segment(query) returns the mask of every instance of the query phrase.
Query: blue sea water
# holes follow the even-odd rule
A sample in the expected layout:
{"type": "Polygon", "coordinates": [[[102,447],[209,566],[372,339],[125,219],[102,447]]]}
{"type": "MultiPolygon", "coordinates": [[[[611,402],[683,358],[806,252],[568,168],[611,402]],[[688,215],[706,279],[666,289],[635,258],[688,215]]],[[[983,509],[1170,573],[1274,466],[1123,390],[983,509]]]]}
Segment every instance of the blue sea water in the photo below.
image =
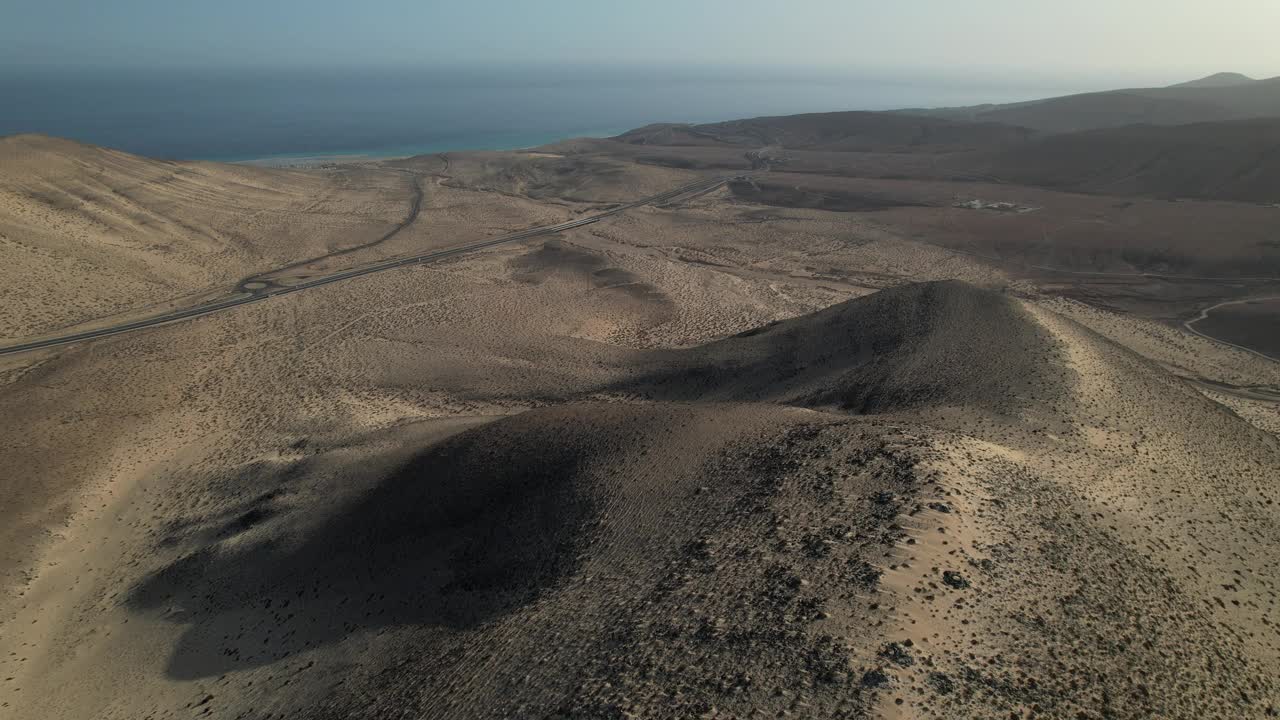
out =
{"type": "Polygon", "coordinates": [[[1003,102],[1058,93],[1051,89],[970,87],[955,83],[821,75],[710,71],[679,73],[587,68],[465,68],[325,70],[173,70],[157,68],[123,70],[79,69],[0,69],[0,135],[36,131],[156,157],[231,161],[323,155],[393,156],[464,149],[505,149],[534,146],[569,137],[611,135],[652,122],[704,122],[772,114],[1003,102]]]}

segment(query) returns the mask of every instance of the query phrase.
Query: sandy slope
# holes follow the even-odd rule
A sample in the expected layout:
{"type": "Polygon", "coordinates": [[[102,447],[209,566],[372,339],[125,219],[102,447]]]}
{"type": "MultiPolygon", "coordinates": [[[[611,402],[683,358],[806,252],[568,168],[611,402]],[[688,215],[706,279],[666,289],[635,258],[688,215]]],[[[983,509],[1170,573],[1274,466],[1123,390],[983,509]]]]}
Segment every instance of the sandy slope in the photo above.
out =
{"type": "Polygon", "coordinates": [[[939,703],[949,713],[1023,712],[1032,707],[1055,717],[1086,716],[1240,717],[1269,715],[1276,708],[1275,661],[1280,644],[1276,623],[1278,578],[1273,558],[1280,531],[1274,480],[1280,457],[1275,437],[1260,431],[1145,362],[1062,317],[1036,309],[1035,321],[1050,332],[1074,378],[1067,386],[1064,430],[1047,434],[1027,425],[976,425],[968,438],[945,441],[937,469],[953,486],[947,512],[929,517],[922,547],[905,552],[914,567],[897,580],[913,616],[896,633],[922,644],[937,669],[897,669],[903,685],[914,680],[917,696],[938,690],[931,673],[958,674],[973,693],[949,695],[939,703]],[[947,586],[922,568],[959,557],[968,565],[963,589],[947,586]],[[975,592],[981,601],[951,602],[975,592]],[[959,538],[949,546],[940,541],[943,536],[959,538]]]}
{"type": "MultiPolygon", "coordinates": [[[[1207,399],[1203,387],[1245,403],[1279,381],[1272,365],[1171,328],[1041,295],[983,264],[892,233],[865,217],[744,204],[720,193],[674,207],[645,209],[555,238],[335,285],[145,333],[4,360],[0,404],[3,475],[3,601],[0,632],[0,717],[778,717],[1265,717],[1279,706],[1277,440],[1264,421],[1207,399]]],[[[580,198],[537,203],[494,178],[551,177],[522,157],[507,176],[486,156],[454,165],[429,196],[449,229],[565,213],[612,198],[627,178],[564,184],[580,198]]],[[[436,242],[427,224],[402,241],[436,242]]]]}
{"type": "Polygon", "coordinates": [[[404,218],[409,206],[411,180],[403,174],[379,170],[350,169],[327,173],[305,173],[218,164],[163,162],[44,136],[21,135],[0,139],[0,242],[6,259],[0,270],[0,283],[11,289],[0,309],[0,326],[7,337],[31,335],[230,283],[250,274],[379,236],[404,218]]]}
{"type": "Polygon", "coordinates": [[[1012,182],[1084,192],[1169,198],[1198,198],[1240,201],[1271,205],[1280,197],[1280,118],[1259,119],[1162,127],[1134,126],[1052,136],[994,155],[984,173],[1012,182]]]}
{"type": "Polygon", "coordinates": [[[673,392],[697,403],[564,405],[495,421],[478,418],[391,426],[360,437],[266,441],[280,449],[228,464],[215,444],[190,444],[111,513],[70,533],[97,574],[83,586],[53,567],[34,584],[9,636],[31,655],[14,670],[26,696],[62,716],[166,716],[175,711],[256,717],[275,712],[368,717],[497,715],[644,716],[906,713],[981,716],[1036,708],[1055,717],[1085,713],[1240,716],[1275,703],[1277,517],[1268,473],[1280,460],[1276,442],[1148,363],[1058,315],[960,283],[904,286],[699,349],[650,353],[665,377],[613,381],[611,391],[673,392]],[[830,406],[836,414],[781,407],[789,403],[830,406]],[[116,537],[120,560],[91,537],[116,537]],[[127,697],[108,690],[126,676],[135,686],[127,697]],[[842,415],[841,406],[871,412],[862,419],[842,415]],[[724,406],[706,398],[753,400],[724,406]]]}

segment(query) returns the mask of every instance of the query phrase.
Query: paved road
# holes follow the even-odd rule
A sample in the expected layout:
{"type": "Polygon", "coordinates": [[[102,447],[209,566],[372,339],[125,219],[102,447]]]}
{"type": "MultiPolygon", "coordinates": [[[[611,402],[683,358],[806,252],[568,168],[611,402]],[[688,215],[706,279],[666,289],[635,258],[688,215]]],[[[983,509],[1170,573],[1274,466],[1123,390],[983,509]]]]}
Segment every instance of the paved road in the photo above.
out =
{"type": "MultiPolygon", "coordinates": [[[[242,282],[234,291],[237,295],[224,300],[213,301],[178,311],[102,328],[37,340],[0,348],[0,356],[86,341],[130,332],[198,317],[267,299],[361,276],[407,266],[418,265],[469,253],[499,245],[556,233],[590,224],[641,206],[665,202],[686,195],[705,193],[731,181],[744,179],[748,176],[735,176],[703,180],[618,206],[609,210],[567,222],[534,228],[457,247],[408,257],[391,259],[333,273],[291,285],[276,285],[261,281],[255,282],[266,286],[253,288],[245,287],[249,280],[242,282]]],[[[270,276],[264,273],[256,277],[270,276]]]]}
{"type": "Polygon", "coordinates": [[[1201,310],[1198,316],[1183,323],[1186,330],[1203,338],[1247,352],[1264,359],[1280,363],[1280,357],[1275,357],[1263,352],[1215,337],[1202,332],[1193,327],[1194,324],[1207,318],[1210,312],[1220,307],[1255,302],[1280,300],[1280,296],[1267,296],[1250,298],[1221,302],[1201,310]]]}

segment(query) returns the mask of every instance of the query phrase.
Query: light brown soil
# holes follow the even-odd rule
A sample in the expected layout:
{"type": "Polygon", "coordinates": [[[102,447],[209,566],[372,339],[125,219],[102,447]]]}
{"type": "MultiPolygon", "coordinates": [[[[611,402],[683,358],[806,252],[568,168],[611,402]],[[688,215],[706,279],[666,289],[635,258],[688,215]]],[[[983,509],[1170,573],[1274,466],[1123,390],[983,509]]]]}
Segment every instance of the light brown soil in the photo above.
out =
{"type": "MultiPolygon", "coordinates": [[[[548,238],[333,284],[167,327],[0,359],[4,602],[0,610],[0,718],[533,717],[1266,717],[1280,706],[1280,522],[1275,364],[1147,318],[1079,302],[1038,276],[919,239],[877,213],[779,207],[725,189],[684,202],[642,208],[548,238]]],[[[178,179],[142,183],[153,200],[199,173],[203,189],[170,211],[207,222],[211,239],[237,226],[242,250],[215,254],[227,279],[344,248],[403,218],[413,178],[424,183],[422,216],[388,242],[319,261],[330,268],[556,221],[714,171],[652,167],[612,155],[566,160],[552,147],[542,152],[425,158],[356,170],[290,172],[208,166],[169,168],[178,179]],[[276,220],[251,231],[211,209],[239,188],[245,172],[261,181],[254,202],[287,203],[332,191],[331,212],[373,233],[313,243],[322,212],[292,211],[295,245],[279,245],[276,220]],[[377,221],[349,217],[353,197],[381,197],[377,221]],[[334,182],[355,171],[377,191],[348,197],[334,182]]],[[[159,164],[79,147],[41,147],[41,158],[68,156],[66,169],[15,173],[60,187],[76,183],[85,156],[148,177],[159,164]]],[[[131,285],[104,281],[92,312],[137,311],[131,285]]],[[[2,333],[15,337],[52,325],[32,299],[2,333]]],[[[146,267],[187,267],[183,292],[203,285],[201,250],[146,267]]],[[[132,250],[91,246],[116,277],[135,277],[132,250]]],[[[162,235],[177,248],[194,236],[138,223],[112,232],[162,235]]],[[[47,216],[26,235],[52,247],[60,232],[47,216]]],[[[59,261],[28,262],[30,276],[55,275],[59,261]]],[[[109,204],[99,197],[64,211],[78,217],[109,204]]]]}

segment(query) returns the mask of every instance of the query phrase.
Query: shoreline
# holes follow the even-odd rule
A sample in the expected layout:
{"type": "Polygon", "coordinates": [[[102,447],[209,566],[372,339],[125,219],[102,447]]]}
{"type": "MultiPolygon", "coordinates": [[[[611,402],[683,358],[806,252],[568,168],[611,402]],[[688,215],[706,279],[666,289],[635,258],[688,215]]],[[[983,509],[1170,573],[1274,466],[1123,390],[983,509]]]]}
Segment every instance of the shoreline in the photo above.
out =
{"type": "Polygon", "coordinates": [[[330,152],[284,153],[245,157],[212,157],[190,158],[194,161],[213,162],[277,168],[312,168],[320,166],[372,162],[448,152],[512,151],[529,149],[577,138],[608,138],[627,132],[630,127],[558,132],[506,134],[482,140],[445,141],[381,148],[335,150],[330,152]]]}

